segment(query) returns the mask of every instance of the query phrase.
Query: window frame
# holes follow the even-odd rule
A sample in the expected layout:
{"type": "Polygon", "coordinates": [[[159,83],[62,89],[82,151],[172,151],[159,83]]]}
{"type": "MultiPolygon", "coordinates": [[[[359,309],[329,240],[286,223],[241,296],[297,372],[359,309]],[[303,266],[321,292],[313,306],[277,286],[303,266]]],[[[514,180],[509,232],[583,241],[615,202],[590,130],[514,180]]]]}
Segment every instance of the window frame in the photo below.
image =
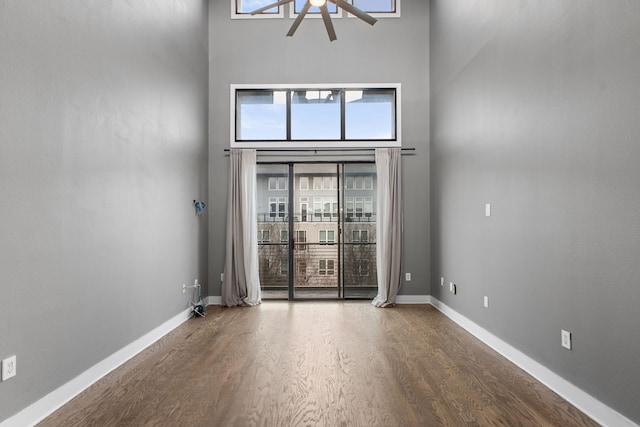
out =
{"type": "Polygon", "coordinates": [[[266,229],[259,229],[258,232],[258,243],[269,243],[270,241],[270,230],[266,229]],[[266,235],[266,240],[265,238],[266,235]]]}
{"type": "Polygon", "coordinates": [[[307,249],[307,230],[294,230],[296,231],[294,248],[299,251],[306,251],[307,249]]]}
{"type": "Polygon", "coordinates": [[[332,245],[336,243],[336,237],[335,235],[336,233],[334,229],[321,229],[319,230],[318,231],[318,240],[319,244],[324,245],[332,245]],[[331,232],[331,239],[329,239],[329,235],[331,232]],[[323,232],[324,234],[324,240],[322,237],[323,232]]]}
{"type": "MultiPolygon", "coordinates": [[[[230,7],[231,19],[283,19],[285,15],[284,9],[286,5],[289,9],[289,18],[296,18],[298,14],[295,11],[295,6],[292,4],[279,6],[277,13],[266,14],[264,13],[253,15],[249,13],[238,13],[238,0],[230,0],[230,7]]],[[[401,18],[401,0],[395,0],[395,12],[369,12],[365,9],[361,9],[369,15],[375,18],[401,18]]],[[[338,7],[337,9],[337,13],[332,13],[330,18],[334,19],[342,17],[344,13],[349,18],[358,18],[338,7]]],[[[320,13],[308,13],[308,18],[321,18],[320,13]]],[[[349,3],[353,5],[354,1],[352,0],[345,0],[349,3]]]]}
{"type": "Polygon", "coordinates": [[[299,181],[299,189],[305,191],[309,190],[309,176],[300,176],[299,181]],[[307,184],[304,186],[303,187],[303,182],[307,184]]]}
{"type": "MultiPolygon", "coordinates": [[[[401,18],[401,0],[395,0],[395,12],[369,12],[365,9],[360,8],[366,13],[372,17],[377,18],[401,18]]],[[[357,18],[356,16],[346,12],[347,18],[357,18]]],[[[345,0],[349,3],[353,5],[355,1],[351,0],[345,0]]]]}
{"type": "Polygon", "coordinates": [[[284,191],[288,190],[288,181],[286,176],[282,175],[273,175],[268,177],[267,183],[267,187],[268,191],[284,191]],[[275,184],[273,189],[271,183],[275,184]],[[282,183],[283,187],[280,187],[282,183]]]}
{"type": "Polygon", "coordinates": [[[299,204],[300,223],[301,222],[310,222],[312,218],[313,214],[312,209],[310,209],[310,206],[309,197],[300,197],[299,204]],[[302,208],[306,206],[306,209],[302,208]]]}
{"type": "MultiPolygon", "coordinates": [[[[230,148],[287,148],[291,149],[300,148],[365,148],[388,147],[402,147],[402,96],[400,83],[338,83],[334,84],[230,84],[230,148]],[[271,140],[237,140],[238,113],[237,96],[238,91],[287,91],[287,116],[285,126],[291,127],[290,91],[338,90],[344,91],[359,90],[377,90],[387,89],[395,91],[395,102],[394,106],[395,112],[394,122],[395,128],[395,139],[349,139],[342,133],[341,138],[336,140],[291,140],[290,129],[285,139],[271,140]]],[[[345,104],[341,100],[341,127],[345,128],[345,104]]]]}
{"type": "Polygon", "coordinates": [[[352,242],[355,243],[369,243],[369,230],[365,229],[355,229],[353,230],[352,231],[352,242]]]}
{"type": "Polygon", "coordinates": [[[288,208],[287,197],[270,196],[268,199],[269,211],[268,209],[269,218],[286,218],[288,215],[288,208]],[[273,208],[275,205],[275,209],[273,208]]]}
{"type": "Polygon", "coordinates": [[[231,0],[231,5],[230,9],[231,13],[231,19],[280,19],[284,18],[284,5],[278,7],[278,12],[269,14],[263,13],[252,15],[249,13],[238,13],[238,0],[231,0]]]}
{"type": "Polygon", "coordinates": [[[318,275],[321,276],[334,276],[335,274],[335,260],[333,259],[319,259],[318,262],[318,275]],[[331,268],[329,268],[329,264],[331,264],[331,268]],[[324,266],[323,268],[323,264],[324,262],[324,266]]]}

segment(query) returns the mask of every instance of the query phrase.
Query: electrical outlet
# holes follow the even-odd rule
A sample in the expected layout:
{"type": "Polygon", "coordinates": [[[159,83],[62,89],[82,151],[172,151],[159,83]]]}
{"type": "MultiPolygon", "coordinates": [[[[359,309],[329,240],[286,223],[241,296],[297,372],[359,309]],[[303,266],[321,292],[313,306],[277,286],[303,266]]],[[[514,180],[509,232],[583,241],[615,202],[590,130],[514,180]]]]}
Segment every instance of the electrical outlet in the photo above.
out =
{"type": "Polygon", "coordinates": [[[223,282],[224,280],[224,273],[221,273],[220,276],[220,281],[223,282]]]}
{"type": "Polygon", "coordinates": [[[571,334],[569,331],[561,330],[562,344],[563,347],[570,350],[572,349],[571,334]]]}
{"type": "Polygon", "coordinates": [[[441,277],[441,281],[440,282],[441,286],[444,286],[444,277],[441,277]]]}
{"type": "Polygon", "coordinates": [[[449,287],[450,292],[453,292],[454,288],[454,286],[453,282],[450,282],[449,287]]]}
{"type": "Polygon", "coordinates": [[[186,293],[186,284],[182,284],[182,292],[183,294],[186,293]]]}
{"type": "Polygon", "coordinates": [[[492,204],[489,203],[485,204],[485,215],[486,217],[490,217],[491,215],[491,205],[492,204]]]}
{"type": "Polygon", "coordinates": [[[5,381],[15,376],[17,372],[16,365],[16,357],[15,355],[3,360],[2,361],[2,381],[5,381]]]}
{"type": "Polygon", "coordinates": [[[484,296],[484,307],[487,308],[489,307],[489,298],[488,296],[484,296]]]}
{"type": "Polygon", "coordinates": [[[411,281],[411,273],[405,273],[405,281],[407,282],[411,281]]]}

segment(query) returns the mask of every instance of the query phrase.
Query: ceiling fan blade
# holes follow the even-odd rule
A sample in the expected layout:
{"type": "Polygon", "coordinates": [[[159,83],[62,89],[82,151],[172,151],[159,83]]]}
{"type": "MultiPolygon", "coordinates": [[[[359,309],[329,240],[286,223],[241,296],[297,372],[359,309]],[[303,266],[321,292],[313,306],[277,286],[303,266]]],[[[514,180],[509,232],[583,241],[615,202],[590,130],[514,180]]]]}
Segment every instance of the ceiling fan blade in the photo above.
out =
{"type": "Polygon", "coordinates": [[[330,2],[352,14],[373,26],[377,21],[377,20],[361,10],[343,0],[327,0],[330,2]]]}
{"type": "Polygon", "coordinates": [[[311,6],[311,3],[307,0],[307,1],[296,19],[292,25],[289,31],[286,35],[287,36],[293,36],[295,32],[307,13],[311,6]]]}
{"type": "Polygon", "coordinates": [[[320,9],[322,16],[330,41],[333,41],[337,39],[337,37],[334,29],[326,3],[324,5],[320,6],[320,9]]]}
{"type": "Polygon", "coordinates": [[[279,1],[271,4],[261,8],[255,10],[251,12],[251,15],[256,15],[273,8],[277,7],[291,2],[295,0],[281,0],[279,1]]]}

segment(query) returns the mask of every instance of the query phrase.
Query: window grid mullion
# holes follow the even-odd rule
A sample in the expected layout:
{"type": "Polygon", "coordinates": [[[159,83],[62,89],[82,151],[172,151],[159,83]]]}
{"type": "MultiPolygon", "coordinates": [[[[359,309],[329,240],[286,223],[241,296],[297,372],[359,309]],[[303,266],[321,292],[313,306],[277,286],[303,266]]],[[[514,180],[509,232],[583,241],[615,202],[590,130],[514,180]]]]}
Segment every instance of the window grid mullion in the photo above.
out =
{"type": "Polygon", "coordinates": [[[292,90],[288,88],[287,92],[286,101],[286,141],[289,142],[292,140],[291,136],[291,125],[292,127],[291,118],[291,98],[292,90]]]}
{"type": "Polygon", "coordinates": [[[345,90],[341,88],[340,93],[340,127],[341,125],[340,134],[340,141],[342,142],[346,141],[346,126],[345,122],[346,112],[346,97],[345,90]]]}

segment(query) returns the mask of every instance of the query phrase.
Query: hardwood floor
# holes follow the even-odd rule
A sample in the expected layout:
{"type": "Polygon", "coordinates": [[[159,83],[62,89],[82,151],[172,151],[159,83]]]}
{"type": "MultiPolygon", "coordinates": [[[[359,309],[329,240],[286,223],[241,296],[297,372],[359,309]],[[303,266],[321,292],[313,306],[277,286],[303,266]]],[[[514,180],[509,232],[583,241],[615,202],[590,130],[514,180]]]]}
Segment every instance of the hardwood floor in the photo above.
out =
{"type": "Polygon", "coordinates": [[[193,318],[98,382],[42,422],[40,426],[440,426],[593,426],[598,425],[567,402],[486,346],[429,305],[406,305],[380,310],[365,302],[266,302],[256,308],[225,308],[209,306],[206,318],[193,318]]]}

